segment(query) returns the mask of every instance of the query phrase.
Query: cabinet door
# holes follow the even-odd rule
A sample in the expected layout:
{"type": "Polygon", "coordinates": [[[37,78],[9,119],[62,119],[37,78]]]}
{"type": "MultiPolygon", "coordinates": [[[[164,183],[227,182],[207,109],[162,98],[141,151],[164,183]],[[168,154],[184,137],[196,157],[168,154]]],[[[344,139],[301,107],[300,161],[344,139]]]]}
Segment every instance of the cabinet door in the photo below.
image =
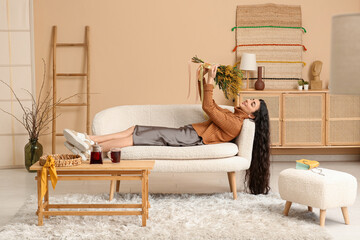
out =
{"type": "Polygon", "coordinates": [[[360,96],[343,95],[339,95],[327,94],[327,126],[327,145],[360,145],[360,96]]]}
{"type": "Polygon", "coordinates": [[[325,94],[312,93],[306,94],[300,93],[302,94],[283,94],[283,126],[282,130],[283,146],[321,145],[325,145],[325,94]]]}
{"type": "Polygon", "coordinates": [[[246,99],[263,99],[265,102],[267,106],[269,112],[270,122],[270,129],[271,145],[274,146],[278,145],[277,146],[281,145],[281,123],[280,125],[281,117],[280,107],[281,105],[281,94],[272,94],[250,93],[240,93],[240,102],[244,101],[246,99]]]}

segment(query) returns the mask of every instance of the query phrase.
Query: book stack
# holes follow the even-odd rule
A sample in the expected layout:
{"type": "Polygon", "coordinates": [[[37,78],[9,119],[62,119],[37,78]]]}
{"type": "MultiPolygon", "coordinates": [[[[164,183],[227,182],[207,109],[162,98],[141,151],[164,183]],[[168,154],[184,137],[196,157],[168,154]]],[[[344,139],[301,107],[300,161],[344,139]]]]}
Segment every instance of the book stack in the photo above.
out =
{"type": "Polygon", "coordinates": [[[309,169],[315,168],[319,166],[319,162],[318,161],[303,159],[299,160],[297,160],[296,163],[296,169],[307,170],[311,170],[309,169]]]}

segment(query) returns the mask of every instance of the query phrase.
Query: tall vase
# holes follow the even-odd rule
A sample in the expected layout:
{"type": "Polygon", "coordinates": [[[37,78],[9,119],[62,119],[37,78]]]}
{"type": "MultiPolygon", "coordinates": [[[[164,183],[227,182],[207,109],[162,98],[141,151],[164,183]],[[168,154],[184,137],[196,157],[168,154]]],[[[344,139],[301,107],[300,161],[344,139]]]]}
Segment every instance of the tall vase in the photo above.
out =
{"type": "Polygon", "coordinates": [[[25,146],[24,151],[25,149],[25,165],[26,169],[30,172],[36,172],[34,171],[30,171],[30,166],[37,162],[39,160],[43,153],[43,149],[42,145],[38,142],[38,139],[29,139],[29,141],[25,146]]]}
{"type": "Polygon", "coordinates": [[[263,90],[265,86],[265,84],[262,80],[262,68],[260,65],[258,68],[258,78],[256,82],[255,83],[255,89],[258,90],[263,90]]]}

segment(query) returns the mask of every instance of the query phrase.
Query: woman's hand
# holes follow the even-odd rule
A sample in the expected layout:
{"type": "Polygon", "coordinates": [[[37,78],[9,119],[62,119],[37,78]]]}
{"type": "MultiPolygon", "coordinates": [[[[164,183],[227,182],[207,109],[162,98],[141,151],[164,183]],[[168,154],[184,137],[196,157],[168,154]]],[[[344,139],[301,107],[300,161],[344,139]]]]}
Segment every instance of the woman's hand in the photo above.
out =
{"type": "Polygon", "coordinates": [[[207,84],[213,84],[214,82],[214,78],[216,77],[216,73],[217,71],[218,65],[214,65],[209,69],[208,76],[207,84]]]}
{"type": "MultiPolygon", "coordinates": [[[[208,69],[204,68],[203,71],[203,80],[205,84],[205,75],[210,71],[208,69]]],[[[197,71],[197,75],[200,76],[200,68],[198,68],[197,71]]],[[[200,82],[200,79],[199,80],[200,82]]]]}

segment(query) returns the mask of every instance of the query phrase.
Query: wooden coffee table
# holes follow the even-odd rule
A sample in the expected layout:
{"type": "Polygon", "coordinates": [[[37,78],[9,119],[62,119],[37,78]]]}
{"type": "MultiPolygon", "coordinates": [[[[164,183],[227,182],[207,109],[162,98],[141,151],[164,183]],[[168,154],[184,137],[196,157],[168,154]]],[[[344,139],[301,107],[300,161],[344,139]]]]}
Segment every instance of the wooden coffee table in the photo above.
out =
{"type": "MultiPolygon", "coordinates": [[[[31,166],[29,170],[36,170],[38,175],[34,178],[37,180],[38,204],[37,214],[38,216],[38,225],[43,226],[43,217],[48,218],[49,216],[70,215],[142,215],[142,226],[146,226],[146,221],[148,217],[148,210],[150,206],[148,198],[148,176],[156,161],[131,161],[121,160],[121,162],[116,164],[104,161],[104,164],[89,164],[89,161],[84,161],[81,165],[69,167],[60,167],[56,168],[59,181],[96,180],[106,180],[114,182],[117,180],[140,180],[142,183],[142,204],[50,204],[48,187],[43,200],[41,197],[41,176],[42,166],[40,166],[38,162],[31,166]],[[140,208],[142,211],[58,211],[50,211],[51,208],[61,209],[62,208],[70,209],[93,208],[140,208]]],[[[51,185],[49,174],[47,187],[50,183],[51,185]]]]}

